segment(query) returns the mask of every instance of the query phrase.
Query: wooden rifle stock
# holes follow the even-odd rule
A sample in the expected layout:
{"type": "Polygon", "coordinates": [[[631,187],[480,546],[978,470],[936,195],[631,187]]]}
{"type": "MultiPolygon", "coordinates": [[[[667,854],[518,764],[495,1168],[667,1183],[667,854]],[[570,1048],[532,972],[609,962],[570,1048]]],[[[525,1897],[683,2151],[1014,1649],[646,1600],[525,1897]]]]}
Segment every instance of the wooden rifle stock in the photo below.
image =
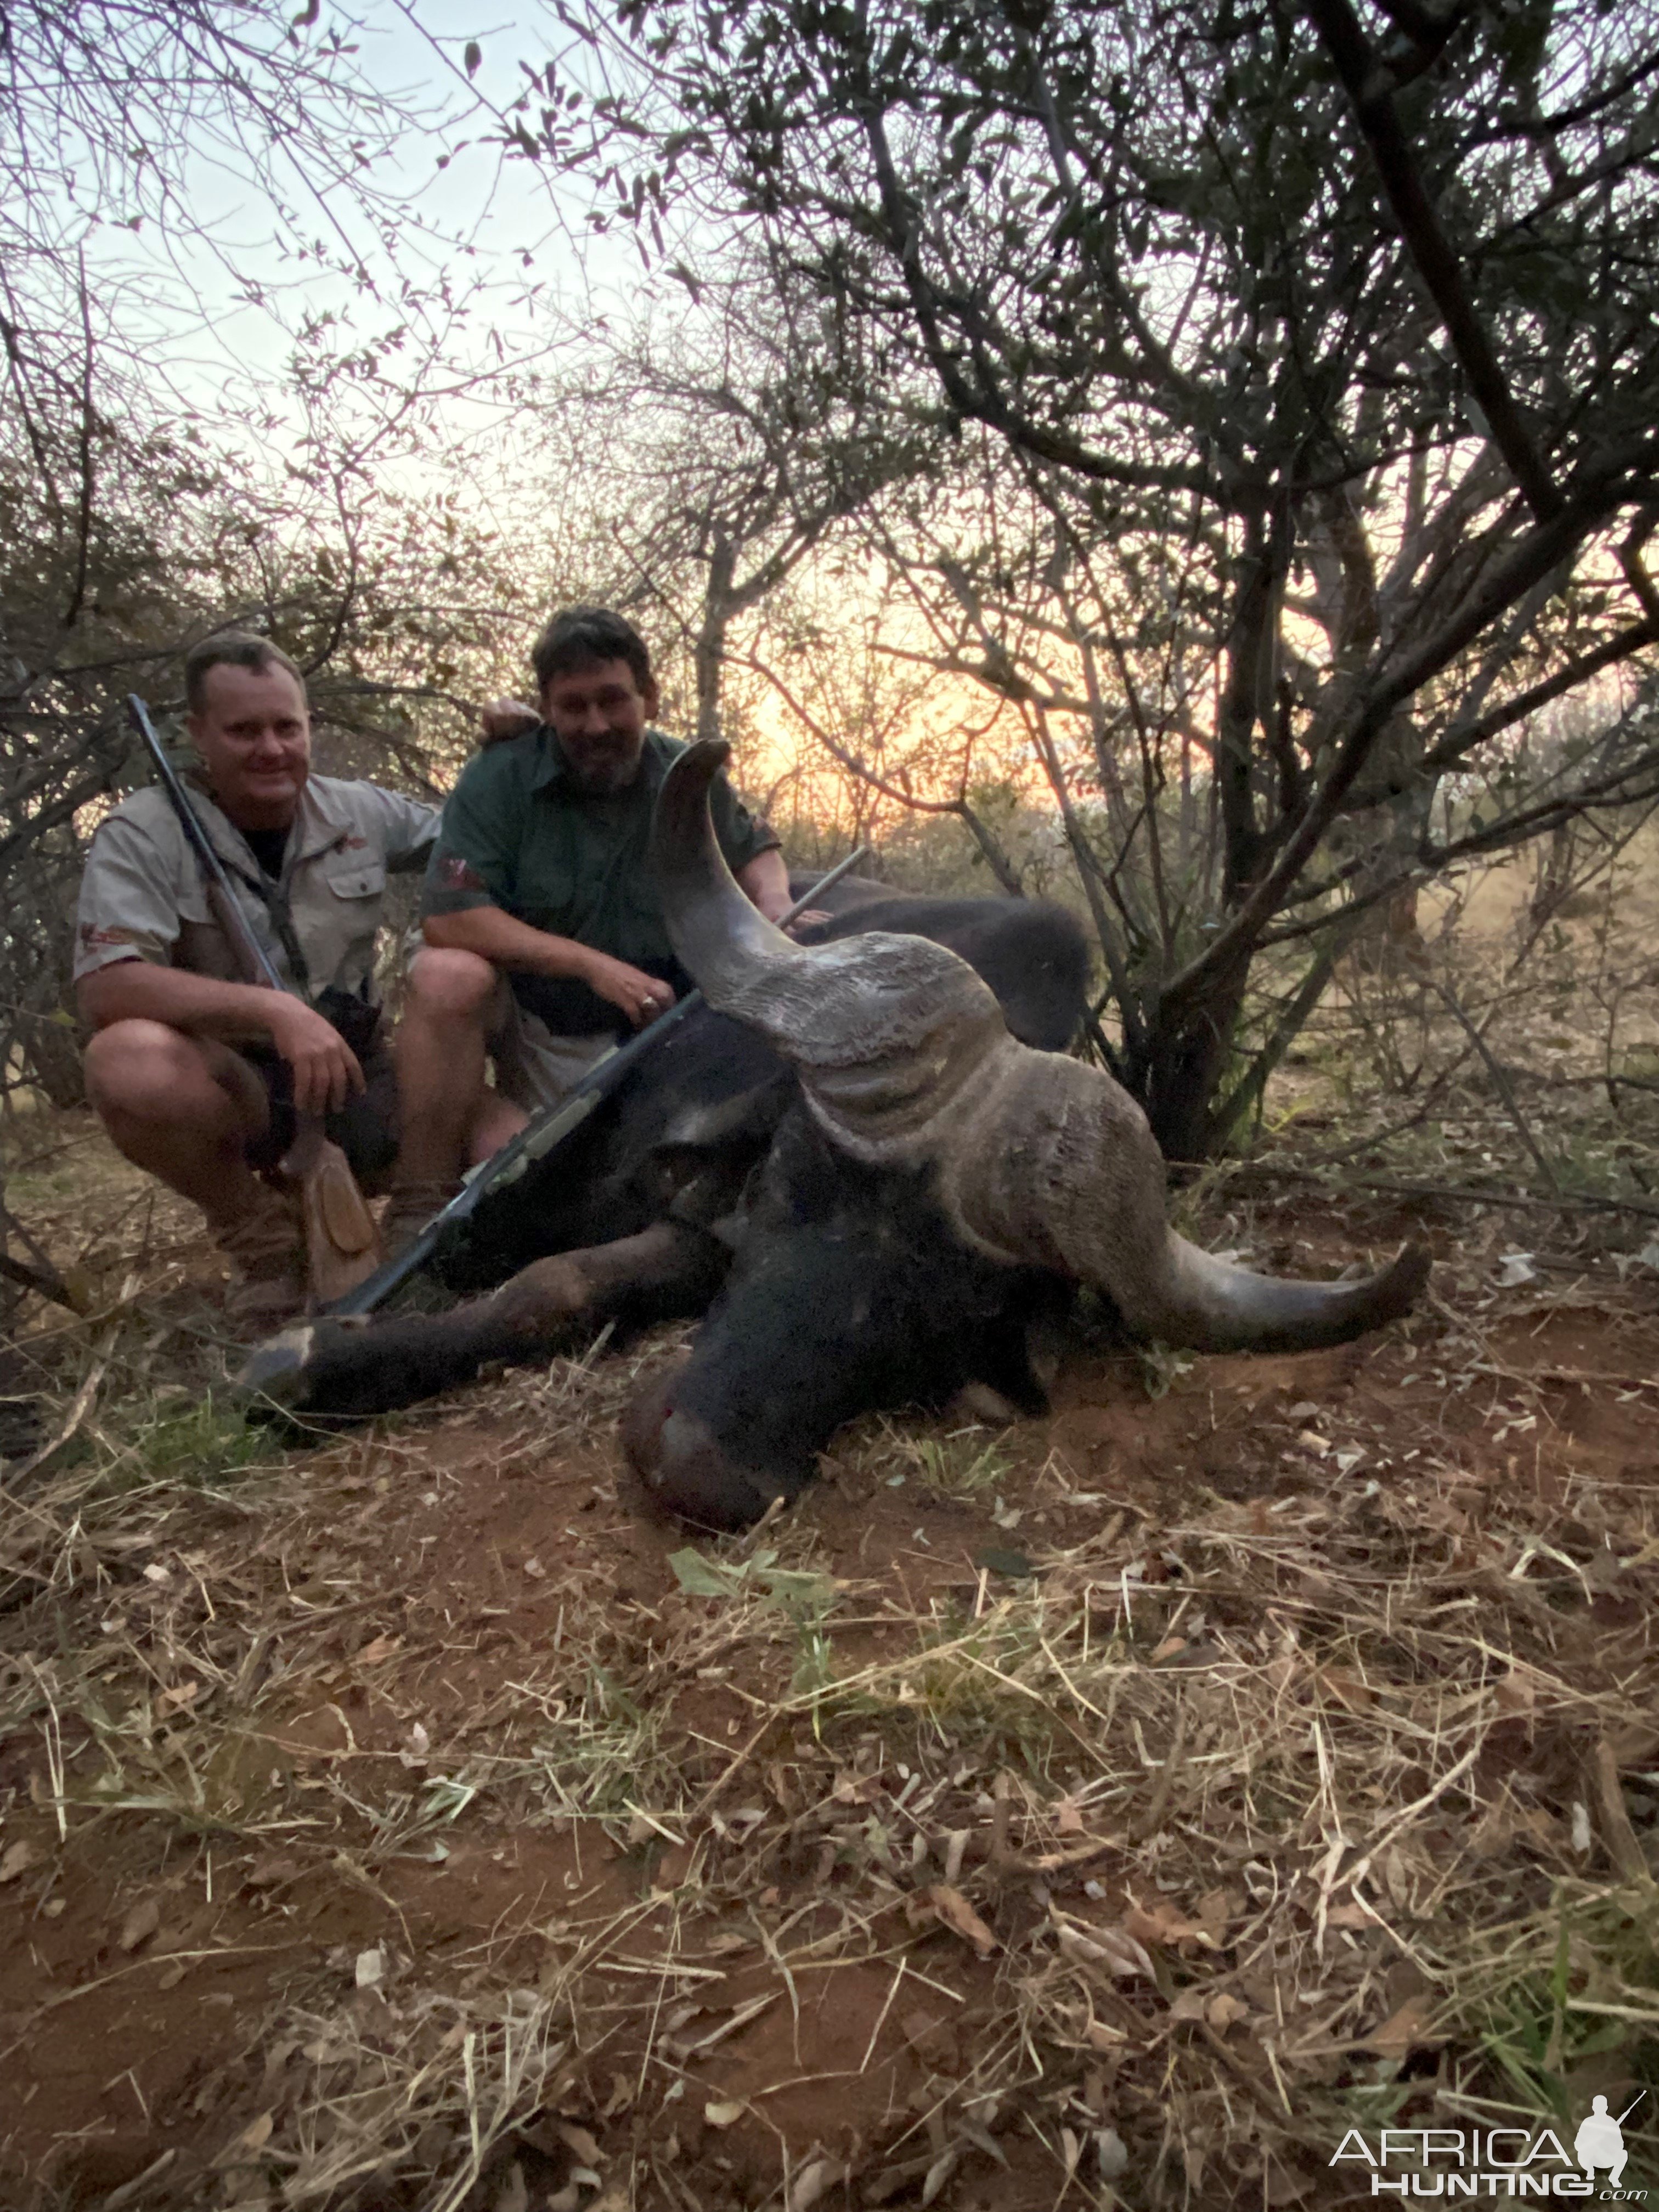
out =
{"type": "MultiPolygon", "coordinates": [[[[300,1192],[312,1301],[321,1306],[345,1296],[374,1271],[381,1255],[378,1232],[344,1153],[325,1135],[322,1116],[295,1110],[295,1136],[281,1164],[280,1171],[300,1192]]],[[[292,994],[250,927],[223,866],[157,737],[144,702],[137,695],[128,696],[131,719],[153,759],[160,781],[199,866],[209,908],[228,945],[246,983],[292,994]]]]}

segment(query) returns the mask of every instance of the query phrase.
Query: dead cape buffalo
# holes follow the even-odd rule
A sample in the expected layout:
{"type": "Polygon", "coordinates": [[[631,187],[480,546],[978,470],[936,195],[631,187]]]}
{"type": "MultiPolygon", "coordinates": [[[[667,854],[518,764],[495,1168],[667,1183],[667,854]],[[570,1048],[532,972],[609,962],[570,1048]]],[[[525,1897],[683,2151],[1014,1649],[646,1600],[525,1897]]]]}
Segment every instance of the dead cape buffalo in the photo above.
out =
{"type": "Polygon", "coordinates": [[[243,1380],[297,1412],[328,1418],[379,1411],[449,1387],[490,1361],[538,1359],[607,1316],[642,1322],[708,1310],[684,1362],[636,1397],[623,1420],[627,1459],[659,1504],[698,1526],[735,1530],[802,1488],[836,1428],[870,1408],[942,1402],[976,1379],[1033,1412],[1045,1402],[1027,1352],[1030,1327],[1085,1284],[1105,1295],[1135,1334],[1204,1351],[1299,1350],[1344,1341],[1406,1312],[1426,1279],[1426,1255],[1408,1249],[1382,1273],[1340,1285],[1276,1281],[1212,1259],[1167,1227],[1163,1162],[1139,1109],[1105,1073],[1060,1052],[1081,997],[1081,945],[1063,917],[1015,902],[968,902],[961,950],[890,926],[915,909],[857,896],[816,945],[794,943],[757,914],[732,878],[713,837],[705,794],[727,748],[702,743],[675,763],[659,800],[652,852],[672,943],[713,1010],[684,1024],[515,1203],[512,1231],[470,1263],[496,1279],[532,1248],[545,1252],[489,1296],[441,1316],[396,1317],[363,1328],[319,1322],[287,1332],[252,1355],[243,1380]],[[999,915],[1054,965],[1022,996],[1020,958],[989,924],[999,915]]]}

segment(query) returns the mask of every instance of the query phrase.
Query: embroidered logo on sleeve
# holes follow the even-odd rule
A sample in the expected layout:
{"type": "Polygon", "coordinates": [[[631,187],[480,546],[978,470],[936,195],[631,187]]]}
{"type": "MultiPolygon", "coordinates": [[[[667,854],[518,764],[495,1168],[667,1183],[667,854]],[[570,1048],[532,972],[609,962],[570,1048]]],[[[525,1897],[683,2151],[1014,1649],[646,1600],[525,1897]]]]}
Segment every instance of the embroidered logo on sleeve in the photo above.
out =
{"type": "Polygon", "coordinates": [[[114,926],[98,926],[87,921],[80,926],[79,934],[82,945],[88,951],[101,946],[140,945],[143,940],[141,933],[130,928],[114,926]]]}
{"type": "Polygon", "coordinates": [[[487,891],[488,887],[483,879],[465,858],[457,854],[447,854],[441,857],[436,872],[438,884],[443,889],[453,891],[487,891]]]}

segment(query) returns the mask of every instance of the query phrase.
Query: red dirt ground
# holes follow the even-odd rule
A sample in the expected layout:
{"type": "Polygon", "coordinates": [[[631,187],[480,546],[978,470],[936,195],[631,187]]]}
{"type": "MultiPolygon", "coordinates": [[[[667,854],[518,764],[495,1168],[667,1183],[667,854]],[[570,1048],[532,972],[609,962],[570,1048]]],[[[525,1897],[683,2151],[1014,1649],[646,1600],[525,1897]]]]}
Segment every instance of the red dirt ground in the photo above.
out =
{"type": "MultiPolygon", "coordinates": [[[[308,1803],[374,1798],[500,1731],[519,1683],[554,1674],[570,1591],[608,1612],[619,1647],[664,1644],[687,1606],[667,1562],[684,1536],[644,1522],[617,1502],[608,1433],[544,1434],[488,1384],[441,1413],[332,1453],[312,1515],[266,1522],[204,1500],[198,1529],[105,1561],[94,1606],[153,1658],[157,1698],[181,1714],[194,1697],[158,1619],[194,1571],[211,1606],[246,1599],[267,1625],[232,1691],[260,1720],[205,1797],[235,1790],[242,1812],[223,1832],[137,1809],[73,1814],[59,1836],[41,1726],[30,1723],[0,1746],[0,2039],[7,2094],[0,2134],[15,2202],[45,2175],[65,2205],[95,2205],[149,2172],[132,2204],[222,2203],[211,2162],[279,2101],[298,2046],[269,2039],[261,2025],[349,1989],[357,1955],[380,1948],[398,1976],[465,1985],[477,1967],[527,1986],[629,1908],[639,1918],[611,1954],[614,1989],[630,2000],[672,1937],[693,1850],[718,1856],[715,1840],[618,1847],[595,1822],[549,1816],[532,1826],[484,1798],[447,1828],[447,1859],[319,1850],[299,1826],[308,1803]]],[[[1052,1414],[1001,1437],[1011,1472],[967,1502],[890,1483],[850,1444],[798,1511],[817,1534],[816,1565],[873,1593],[835,1642],[843,1668],[894,1651],[933,1597],[973,1606],[988,1547],[1059,1553],[1124,1515],[1148,1553],[1223,1502],[1253,1502],[1264,1532],[1279,1504],[1376,1482],[1380,1516],[1468,1531],[1471,1560],[1492,1499],[1530,1493],[1544,1522],[1567,1533],[1652,1499],[1659,1304],[1603,1268],[1494,1293],[1489,1267],[1444,1285],[1465,1328],[1452,1373],[1437,1313],[1382,1340],[1296,1358],[1196,1359],[1153,1400],[1137,1358],[1082,1350],[1061,1370],[1052,1414]]],[[[920,1972],[896,2002],[886,1967],[830,1963],[787,1987],[755,1933],[793,1922],[793,1942],[811,1935],[818,1873],[809,1856],[712,1938],[706,1916],[669,2002],[696,1996],[688,2039],[758,1997],[771,2000],[752,2023],[685,2059],[694,2083],[667,2116],[703,2202],[755,2202],[809,2152],[850,2149],[989,2031],[993,1968],[943,1927],[910,1954],[920,1972]],[[746,2105],[737,2125],[711,2129],[704,2106],[746,2105]]],[[[787,1689],[792,1654],[779,1647],[771,1680],[693,1673],[672,1686],[662,1725],[684,1744],[687,1790],[712,1793],[757,1727],[757,1703],[787,1689]]],[[[636,2011],[624,2007],[608,2044],[601,1974],[578,2104],[611,2146],[645,2124],[636,2011]]],[[[1055,2203],[1053,2165],[1011,2139],[1006,2172],[983,2159],[942,2201],[962,2210],[1055,2203]]],[[[1593,1592],[1581,1624],[1585,1657],[1612,1680],[1649,1632],[1611,1587],[1593,1592]]],[[[85,1605],[36,1603],[0,1645],[15,1661],[89,1633],[85,1605]]],[[[515,2146],[530,2206],[564,2185],[575,2151],[546,2128],[515,2146]]],[[[811,1723],[793,1715],[750,1749],[785,1802],[811,1723]]],[[[66,1723],[61,1753],[71,1789],[102,1771],[85,1728],[66,1723]]],[[[372,2040],[383,1991],[368,1986],[343,2001],[372,2040]]],[[[1256,1246],[1258,1265],[1309,1267],[1288,1241],[1256,1246]]],[[[927,2143],[918,2169],[893,2182],[893,2201],[915,2200],[927,2143]]],[[[1352,1251],[1351,1229],[1318,1236],[1324,1255],[1352,1251]]],[[[517,2184],[492,2185],[476,2202],[514,2203],[517,2184]]],[[[1084,1911],[1081,1876],[1055,1890],[1084,1911]]],[[[900,1784],[879,1772],[866,1786],[892,1799],[900,1784]]]]}

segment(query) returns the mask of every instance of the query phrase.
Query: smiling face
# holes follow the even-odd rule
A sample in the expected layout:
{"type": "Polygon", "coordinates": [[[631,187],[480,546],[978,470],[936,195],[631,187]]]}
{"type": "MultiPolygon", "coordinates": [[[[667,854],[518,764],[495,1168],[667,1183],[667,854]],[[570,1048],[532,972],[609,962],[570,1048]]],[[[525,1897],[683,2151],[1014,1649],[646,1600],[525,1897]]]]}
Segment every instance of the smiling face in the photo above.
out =
{"type": "Polygon", "coordinates": [[[639,771],[647,725],[657,711],[659,695],[654,681],[647,678],[642,688],[626,660],[611,659],[554,676],[541,690],[539,703],[544,720],[554,730],[567,768],[575,787],[586,795],[604,796],[630,787],[639,771]]]}
{"type": "Polygon", "coordinates": [[[189,730],[199,752],[215,800],[232,822],[243,830],[283,829],[291,825],[309,773],[311,731],[302,687],[289,672],[275,665],[258,671],[222,663],[209,669],[202,684],[202,707],[188,717],[189,730]]]}

